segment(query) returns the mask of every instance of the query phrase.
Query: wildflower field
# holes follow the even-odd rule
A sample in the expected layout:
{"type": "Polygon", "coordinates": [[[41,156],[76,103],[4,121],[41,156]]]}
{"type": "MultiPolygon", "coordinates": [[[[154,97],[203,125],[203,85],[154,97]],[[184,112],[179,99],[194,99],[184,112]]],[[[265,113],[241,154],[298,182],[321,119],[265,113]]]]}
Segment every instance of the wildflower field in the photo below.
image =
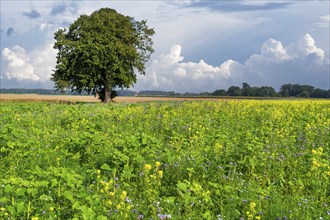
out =
{"type": "Polygon", "coordinates": [[[246,220],[259,219],[330,219],[330,100],[296,100],[258,101],[248,100],[232,101],[162,102],[131,104],[122,103],[106,105],[89,103],[72,105],[51,103],[20,103],[14,102],[0,103],[0,219],[89,219],[236,219],[246,220]]]}

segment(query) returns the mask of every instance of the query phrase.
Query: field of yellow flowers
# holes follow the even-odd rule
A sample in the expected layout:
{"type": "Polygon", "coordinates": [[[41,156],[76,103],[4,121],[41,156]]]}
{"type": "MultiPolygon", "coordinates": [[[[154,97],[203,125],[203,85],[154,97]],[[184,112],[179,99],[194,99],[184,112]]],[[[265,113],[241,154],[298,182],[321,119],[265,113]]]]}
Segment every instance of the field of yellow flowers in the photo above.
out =
{"type": "Polygon", "coordinates": [[[262,219],[330,219],[330,100],[291,100],[263,101],[244,100],[238,101],[222,101],[174,102],[161,102],[134,104],[125,103],[106,105],[88,103],[71,105],[51,103],[0,103],[0,219],[96,219],[237,219],[243,220],[262,219]]]}

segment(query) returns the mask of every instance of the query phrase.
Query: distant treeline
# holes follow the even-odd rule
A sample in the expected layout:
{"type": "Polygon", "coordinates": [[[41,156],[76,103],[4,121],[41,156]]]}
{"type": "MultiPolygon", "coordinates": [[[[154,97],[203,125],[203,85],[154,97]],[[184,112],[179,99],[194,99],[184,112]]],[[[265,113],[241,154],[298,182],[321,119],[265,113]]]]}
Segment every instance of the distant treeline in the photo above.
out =
{"type": "Polygon", "coordinates": [[[308,85],[290,84],[285,84],[281,86],[279,92],[276,92],[274,88],[269,86],[253,87],[246,83],[242,83],[242,87],[234,86],[229,87],[227,90],[223,89],[216,90],[213,92],[191,93],[177,93],[173,91],[156,91],[152,90],[146,91],[142,91],[138,93],[138,96],[159,96],[182,97],[195,97],[224,96],[233,96],[238,97],[236,96],[247,97],[292,97],[315,98],[330,98],[330,90],[325,90],[313,87],[308,85]]]}
{"type": "Polygon", "coordinates": [[[66,93],[61,93],[61,92],[49,89],[34,89],[16,88],[11,88],[7,89],[2,88],[0,89],[0,93],[2,93],[7,94],[5,93],[12,94],[35,94],[52,95],[61,95],[66,93]]]}
{"type": "MultiPolygon", "coordinates": [[[[330,98],[330,90],[325,90],[313,87],[309,85],[289,84],[285,84],[281,86],[279,92],[276,92],[273,87],[266,86],[256,87],[252,87],[247,83],[243,83],[242,87],[234,86],[229,87],[227,90],[223,89],[218,89],[213,92],[191,93],[179,93],[172,91],[167,91],[147,90],[138,92],[129,90],[116,90],[119,96],[153,96],[176,97],[202,97],[225,96],[258,97],[292,97],[315,98],[330,98]]],[[[20,89],[0,89],[0,93],[22,94],[27,93],[50,95],[88,95],[87,91],[82,93],[66,91],[67,92],[62,92],[49,89],[20,89]]]]}
{"type": "Polygon", "coordinates": [[[248,83],[243,83],[242,87],[234,86],[229,87],[228,90],[221,89],[215,91],[211,94],[215,96],[235,96],[258,97],[292,97],[315,98],[330,98],[330,90],[325,90],[313,87],[309,85],[289,84],[285,84],[281,86],[279,92],[276,92],[274,88],[267,86],[255,87],[251,87],[248,83]]]}
{"type": "MultiPolygon", "coordinates": [[[[32,94],[51,95],[88,95],[88,93],[84,91],[81,92],[81,93],[69,91],[62,92],[53,90],[51,89],[33,89],[15,88],[10,88],[8,89],[0,89],[0,93],[6,94],[32,94]]],[[[129,90],[117,90],[118,95],[121,96],[134,96],[138,93],[137,92],[129,90]]]]}

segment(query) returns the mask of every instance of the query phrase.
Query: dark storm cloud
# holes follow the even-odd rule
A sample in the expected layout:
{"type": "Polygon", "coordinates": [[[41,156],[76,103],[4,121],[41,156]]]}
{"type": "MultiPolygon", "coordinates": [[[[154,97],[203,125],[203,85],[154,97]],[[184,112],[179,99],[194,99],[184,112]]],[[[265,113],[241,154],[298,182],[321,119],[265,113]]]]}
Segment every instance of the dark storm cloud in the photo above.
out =
{"type": "Polygon", "coordinates": [[[37,10],[32,10],[29,12],[24,12],[23,14],[28,17],[32,19],[38,18],[42,16],[41,15],[37,10]]]}
{"type": "Polygon", "coordinates": [[[11,27],[7,29],[6,34],[8,36],[9,36],[13,35],[15,31],[14,32],[14,28],[11,27]]]}
{"type": "Polygon", "coordinates": [[[184,7],[197,8],[207,8],[215,11],[232,12],[252,11],[271,10],[285,8],[294,3],[292,2],[266,2],[263,4],[248,4],[242,1],[196,1],[198,2],[193,2],[184,6],[184,7]]]}

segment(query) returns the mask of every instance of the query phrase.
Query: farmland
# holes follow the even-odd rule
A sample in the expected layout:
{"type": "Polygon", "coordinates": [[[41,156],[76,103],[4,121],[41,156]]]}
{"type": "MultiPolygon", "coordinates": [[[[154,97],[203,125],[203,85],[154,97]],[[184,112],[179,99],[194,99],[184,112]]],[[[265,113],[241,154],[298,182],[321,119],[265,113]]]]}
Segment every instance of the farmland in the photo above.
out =
{"type": "Polygon", "coordinates": [[[0,102],[0,219],[176,219],[330,219],[330,100],[261,100],[220,100],[212,101],[117,103],[106,105],[95,103],[80,103],[72,105],[44,102],[0,102]]]}
{"type": "MultiPolygon", "coordinates": [[[[49,95],[27,94],[0,94],[0,101],[5,102],[47,102],[70,103],[83,103],[87,102],[92,103],[101,102],[98,98],[93,96],[61,95],[49,95]]],[[[114,99],[114,102],[123,103],[121,102],[128,103],[148,102],[163,101],[190,101],[211,100],[218,100],[221,98],[217,97],[200,98],[196,97],[156,97],[158,96],[152,97],[129,97],[119,96],[114,99]]]]}

